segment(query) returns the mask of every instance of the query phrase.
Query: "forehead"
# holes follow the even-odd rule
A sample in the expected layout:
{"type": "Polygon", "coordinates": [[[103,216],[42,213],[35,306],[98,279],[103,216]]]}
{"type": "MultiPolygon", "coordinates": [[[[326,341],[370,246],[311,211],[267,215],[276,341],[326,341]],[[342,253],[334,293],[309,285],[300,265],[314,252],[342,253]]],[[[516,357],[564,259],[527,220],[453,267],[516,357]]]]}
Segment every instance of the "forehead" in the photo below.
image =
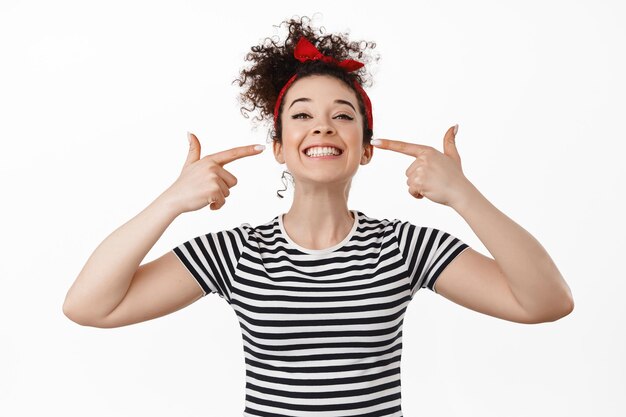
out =
{"type": "Polygon", "coordinates": [[[322,75],[307,76],[301,79],[296,79],[287,92],[285,96],[285,100],[288,106],[294,100],[301,97],[311,98],[314,102],[321,102],[323,101],[332,102],[337,99],[343,99],[352,102],[356,106],[357,101],[355,92],[342,81],[334,77],[322,75]]]}

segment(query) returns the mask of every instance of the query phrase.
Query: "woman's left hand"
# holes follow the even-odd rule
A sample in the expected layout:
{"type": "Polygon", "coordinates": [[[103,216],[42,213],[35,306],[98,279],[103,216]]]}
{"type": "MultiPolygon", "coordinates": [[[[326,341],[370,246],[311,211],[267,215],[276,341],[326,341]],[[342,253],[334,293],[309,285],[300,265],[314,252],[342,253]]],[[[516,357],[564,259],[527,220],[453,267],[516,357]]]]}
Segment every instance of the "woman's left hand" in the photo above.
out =
{"type": "Polygon", "coordinates": [[[373,146],[406,154],[416,158],[406,171],[408,190],[409,194],[418,199],[425,197],[435,202],[452,207],[466,194],[470,192],[473,186],[463,173],[461,163],[461,159],[455,144],[455,126],[449,128],[444,136],[443,153],[432,147],[423,145],[388,139],[379,139],[382,143],[373,146]]]}

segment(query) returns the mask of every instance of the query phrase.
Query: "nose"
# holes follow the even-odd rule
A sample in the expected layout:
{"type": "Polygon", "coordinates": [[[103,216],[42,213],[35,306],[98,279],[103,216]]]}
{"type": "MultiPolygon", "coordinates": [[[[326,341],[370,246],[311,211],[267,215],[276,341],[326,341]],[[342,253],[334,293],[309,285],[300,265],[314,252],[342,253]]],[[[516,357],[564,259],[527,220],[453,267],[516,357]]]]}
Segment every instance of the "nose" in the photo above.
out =
{"type": "Polygon", "coordinates": [[[323,129],[322,127],[321,129],[319,128],[314,130],[314,134],[319,134],[323,131],[325,131],[327,135],[328,134],[332,134],[334,133],[334,129],[330,128],[323,129]]]}
{"type": "Polygon", "coordinates": [[[324,132],[327,134],[331,134],[335,133],[335,130],[330,123],[327,122],[326,118],[322,118],[319,122],[315,127],[313,133],[316,134],[322,134],[320,133],[324,132]]]}

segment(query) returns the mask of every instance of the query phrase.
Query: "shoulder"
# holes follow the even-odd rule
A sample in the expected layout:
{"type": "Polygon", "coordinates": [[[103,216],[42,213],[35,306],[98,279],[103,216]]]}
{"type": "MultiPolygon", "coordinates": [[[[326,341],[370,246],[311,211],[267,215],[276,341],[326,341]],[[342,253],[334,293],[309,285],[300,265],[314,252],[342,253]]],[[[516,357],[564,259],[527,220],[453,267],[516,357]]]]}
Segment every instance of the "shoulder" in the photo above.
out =
{"type": "Polygon", "coordinates": [[[402,221],[398,219],[378,218],[369,216],[362,211],[356,210],[359,216],[359,220],[360,226],[363,230],[372,231],[376,231],[376,230],[389,232],[396,228],[397,224],[402,221]]]}
{"type": "Polygon", "coordinates": [[[250,224],[252,223],[245,222],[234,228],[232,230],[240,233],[245,239],[246,243],[255,247],[260,247],[273,242],[279,237],[280,233],[278,219],[278,215],[263,223],[258,223],[255,225],[250,224]]]}

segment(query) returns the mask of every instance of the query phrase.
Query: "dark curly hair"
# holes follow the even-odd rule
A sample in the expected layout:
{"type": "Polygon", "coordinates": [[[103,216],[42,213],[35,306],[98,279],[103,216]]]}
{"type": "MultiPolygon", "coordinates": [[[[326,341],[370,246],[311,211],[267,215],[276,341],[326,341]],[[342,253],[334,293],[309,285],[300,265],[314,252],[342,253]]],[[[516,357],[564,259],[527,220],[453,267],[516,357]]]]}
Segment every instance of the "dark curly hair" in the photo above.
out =
{"type": "MultiPolygon", "coordinates": [[[[284,24],[288,24],[288,37],[281,46],[273,38],[266,38],[262,44],[251,47],[251,51],[245,56],[245,60],[254,62],[252,66],[241,71],[240,77],[232,82],[239,82],[240,87],[245,86],[239,97],[239,103],[242,104],[241,113],[245,118],[249,118],[248,113],[260,109],[260,116],[252,120],[269,122],[272,126],[270,132],[272,139],[282,143],[282,121],[280,116],[284,103],[280,105],[278,118],[275,127],[273,120],[274,109],[279,92],[288,80],[297,72],[297,79],[312,75],[330,75],[342,81],[355,92],[363,121],[364,143],[369,144],[374,132],[368,127],[364,104],[360,94],[355,89],[352,83],[356,80],[362,87],[367,80],[366,66],[349,73],[333,65],[319,60],[300,62],[294,56],[294,49],[299,39],[304,36],[324,55],[331,56],[338,60],[353,59],[367,64],[373,60],[363,52],[367,49],[376,47],[375,42],[357,41],[349,41],[346,33],[331,34],[323,35],[324,27],[319,28],[319,35],[316,29],[309,26],[310,18],[304,16],[300,20],[292,18],[281,23],[278,28],[284,24]],[[252,107],[247,109],[246,104],[252,107]]],[[[377,54],[373,59],[377,62],[380,58],[377,54]]]]}

